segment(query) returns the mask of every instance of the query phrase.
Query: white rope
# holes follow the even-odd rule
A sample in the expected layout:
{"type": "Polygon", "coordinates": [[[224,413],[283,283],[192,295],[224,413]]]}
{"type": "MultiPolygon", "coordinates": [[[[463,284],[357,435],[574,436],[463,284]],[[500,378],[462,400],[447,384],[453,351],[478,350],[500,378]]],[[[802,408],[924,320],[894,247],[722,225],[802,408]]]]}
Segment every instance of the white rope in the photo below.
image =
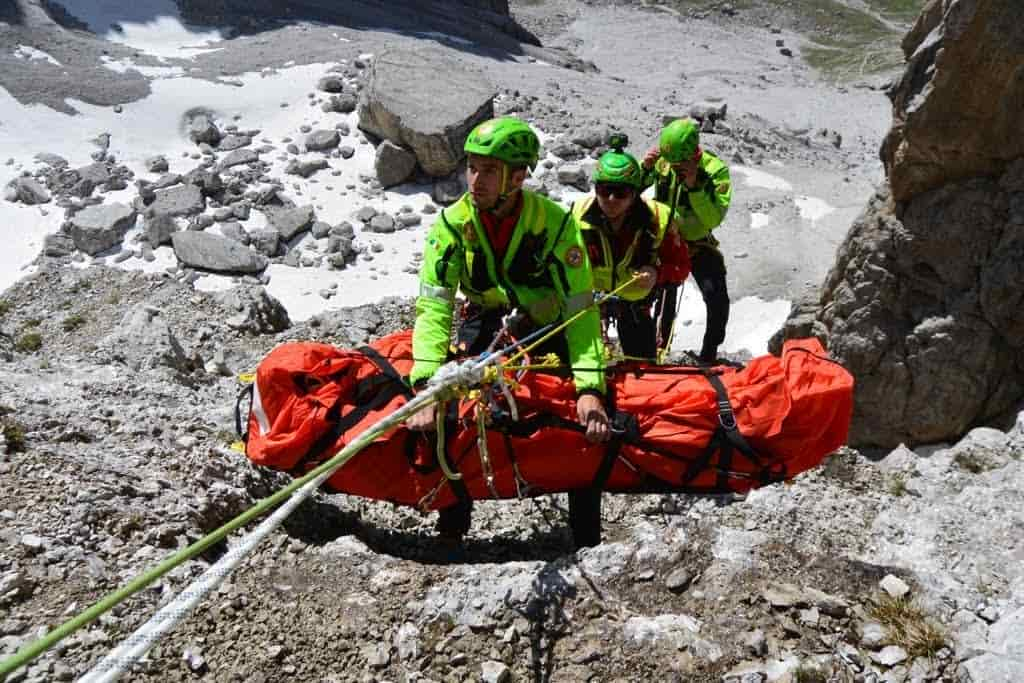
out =
{"type": "Polygon", "coordinates": [[[339,462],[300,488],[279,508],[250,533],[240,539],[239,543],[107,655],[81,679],[79,683],[108,683],[118,679],[168,632],[178,624],[208,593],[219,585],[248,554],[300,504],[352,457],[383,433],[395,427],[407,418],[435,400],[438,395],[454,384],[469,386],[479,382],[486,366],[502,360],[502,356],[494,354],[481,359],[471,359],[460,363],[452,361],[439,368],[426,389],[393,413],[366,430],[332,458],[339,458],[339,462]]]}

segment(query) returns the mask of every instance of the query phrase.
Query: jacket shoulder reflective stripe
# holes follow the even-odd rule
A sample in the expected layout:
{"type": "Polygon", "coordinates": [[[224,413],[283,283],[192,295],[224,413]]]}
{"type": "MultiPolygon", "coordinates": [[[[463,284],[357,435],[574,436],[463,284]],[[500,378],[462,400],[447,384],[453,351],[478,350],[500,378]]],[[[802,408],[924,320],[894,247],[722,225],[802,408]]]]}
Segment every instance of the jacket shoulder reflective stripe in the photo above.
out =
{"type": "Polygon", "coordinates": [[[419,296],[436,299],[449,303],[454,297],[454,292],[449,288],[430,285],[426,283],[420,283],[419,296]]]}

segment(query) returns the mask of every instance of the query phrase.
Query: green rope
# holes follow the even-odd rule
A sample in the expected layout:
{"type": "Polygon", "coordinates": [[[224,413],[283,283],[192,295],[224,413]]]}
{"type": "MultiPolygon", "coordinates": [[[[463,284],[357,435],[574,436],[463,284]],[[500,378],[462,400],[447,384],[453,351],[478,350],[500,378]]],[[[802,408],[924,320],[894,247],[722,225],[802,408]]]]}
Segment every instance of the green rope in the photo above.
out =
{"type": "MultiPolygon", "coordinates": [[[[31,661],[71,634],[95,620],[118,604],[147,587],[186,561],[195,557],[249,522],[287,500],[294,492],[310,481],[332,468],[341,466],[360,451],[344,449],[334,456],[272,495],[263,499],[249,509],[189,546],[177,552],[119,589],[109,594],[81,613],[20,650],[12,656],[0,663],[0,682],[6,679],[7,675],[31,661]]],[[[430,404],[427,400],[422,407],[430,404]]]]}

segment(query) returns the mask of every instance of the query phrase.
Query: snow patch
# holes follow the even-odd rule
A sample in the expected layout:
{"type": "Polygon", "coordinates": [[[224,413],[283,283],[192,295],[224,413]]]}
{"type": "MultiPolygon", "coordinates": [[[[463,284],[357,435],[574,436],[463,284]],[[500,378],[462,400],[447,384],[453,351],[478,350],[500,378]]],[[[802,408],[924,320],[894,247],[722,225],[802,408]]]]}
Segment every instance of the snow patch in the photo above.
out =
{"type": "Polygon", "coordinates": [[[751,224],[750,226],[751,230],[759,230],[764,228],[771,224],[772,220],[771,216],[769,214],[758,212],[751,212],[750,216],[751,220],[751,224]]]}
{"type": "Polygon", "coordinates": [[[175,0],[134,0],[129,3],[122,0],[61,0],[61,4],[73,15],[88,25],[93,32],[111,42],[123,44],[150,55],[172,58],[187,58],[221,49],[206,47],[209,43],[221,41],[224,37],[221,30],[202,30],[184,23],[175,0]]]}
{"type": "MultiPolygon", "coordinates": [[[[748,296],[731,303],[725,339],[718,351],[733,353],[747,351],[755,357],[767,353],[768,340],[783,324],[792,309],[788,300],[765,301],[755,296],[748,296]]],[[[700,350],[706,325],[706,308],[697,285],[690,279],[685,284],[681,293],[671,348],[675,352],[700,350]]]]}
{"type": "Polygon", "coordinates": [[[792,191],[793,187],[789,182],[782,178],[764,171],[748,167],[738,165],[733,167],[733,171],[742,174],[747,184],[754,187],[783,191],[792,191]]]}
{"type": "Polygon", "coordinates": [[[837,210],[825,201],[819,198],[800,195],[794,196],[794,201],[801,217],[808,220],[813,221],[817,220],[837,210]]]}
{"type": "Polygon", "coordinates": [[[56,66],[61,66],[61,63],[47,53],[34,47],[21,44],[19,44],[13,53],[15,57],[28,60],[44,60],[56,66]]]}

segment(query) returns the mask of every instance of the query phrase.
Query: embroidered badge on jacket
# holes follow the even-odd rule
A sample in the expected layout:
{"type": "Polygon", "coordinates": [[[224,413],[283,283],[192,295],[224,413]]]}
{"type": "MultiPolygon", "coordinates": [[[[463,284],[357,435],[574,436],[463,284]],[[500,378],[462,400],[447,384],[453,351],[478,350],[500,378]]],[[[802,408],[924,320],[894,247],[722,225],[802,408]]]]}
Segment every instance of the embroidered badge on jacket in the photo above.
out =
{"type": "Polygon", "coordinates": [[[575,267],[581,266],[583,262],[583,254],[581,249],[577,246],[573,246],[566,251],[565,261],[568,266],[575,267]]]}

